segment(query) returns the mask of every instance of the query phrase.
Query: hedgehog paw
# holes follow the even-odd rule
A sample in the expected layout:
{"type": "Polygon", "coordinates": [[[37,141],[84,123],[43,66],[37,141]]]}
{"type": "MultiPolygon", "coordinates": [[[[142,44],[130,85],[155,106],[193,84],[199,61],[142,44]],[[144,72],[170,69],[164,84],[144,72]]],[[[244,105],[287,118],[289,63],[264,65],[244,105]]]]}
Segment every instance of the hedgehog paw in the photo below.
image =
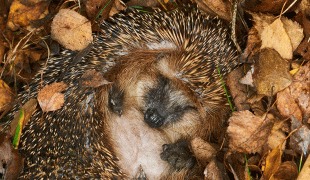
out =
{"type": "Polygon", "coordinates": [[[173,144],[165,144],[161,147],[163,147],[163,151],[160,155],[161,159],[162,159],[165,161],[166,161],[177,170],[180,170],[184,168],[189,169],[193,168],[197,163],[197,161],[195,157],[192,152],[191,152],[189,147],[190,145],[188,141],[186,140],[182,140],[184,141],[179,141],[173,144]]]}

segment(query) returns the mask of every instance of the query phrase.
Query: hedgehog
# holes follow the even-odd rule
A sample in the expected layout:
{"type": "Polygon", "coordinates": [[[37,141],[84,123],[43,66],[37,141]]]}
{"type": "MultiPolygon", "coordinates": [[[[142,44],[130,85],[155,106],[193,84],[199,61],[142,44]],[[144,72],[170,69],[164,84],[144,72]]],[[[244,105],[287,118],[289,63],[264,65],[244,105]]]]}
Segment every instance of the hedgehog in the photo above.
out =
{"type": "MultiPolygon", "coordinates": [[[[177,179],[202,179],[202,170],[191,150],[189,141],[199,136],[207,141],[212,136],[218,135],[222,128],[224,118],[229,112],[229,108],[218,70],[224,78],[237,64],[238,60],[236,48],[230,38],[229,29],[222,20],[204,14],[195,8],[185,8],[174,12],[163,12],[159,10],[151,14],[129,9],[100,23],[101,33],[94,35],[94,41],[87,54],[76,63],[72,63],[76,57],[78,53],[70,50],[63,50],[60,55],[50,58],[43,70],[43,86],[58,82],[63,82],[68,85],[68,89],[64,90],[65,101],[62,108],[53,112],[44,113],[39,109],[32,115],[31,120],[24,128],[19,147],[19,151],[25,159],[24,170],[20,177],[24,179],[177,179]],[[110,83],[96,87],[85,86],[81,81],[83,74],[93,70],[110,83]]],[[[32,98],[36,98],[41,87],[41,71],[19,99],[23,103],[32,98]]],[[[20,108],[16,105],[14,112],[20,108]]]]}

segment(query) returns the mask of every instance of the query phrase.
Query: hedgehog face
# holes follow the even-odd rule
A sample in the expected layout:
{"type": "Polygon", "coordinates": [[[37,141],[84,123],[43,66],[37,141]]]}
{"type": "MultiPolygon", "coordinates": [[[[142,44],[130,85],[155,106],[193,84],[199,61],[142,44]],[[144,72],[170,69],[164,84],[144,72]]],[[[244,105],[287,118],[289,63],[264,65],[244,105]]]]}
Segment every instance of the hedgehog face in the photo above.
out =
{"type": "Polygon", "coordinates": [[[148,89],[144,95],[142,110],[144,114],[144,120],[150,127],[154,128],[158,128],[162,126],[167,124],[176,122],[181,119],[184,114],[192,110],[196,110],[193,104],[187,96],[181,91],[170,81],[165,77],[159,75],[156,83],[152,88],[148,89]]]}
{"type": "Polygon", "coordinates": [[[108,105],[109,109],[114,113],[121,115],[123,111],[125,111],[133,107],[143,114],[144,120],[150,128],[166,128],[176,123],[182,121],[187,115],[185,114],[191,114],[197,117],[191,119],[200,119],[196,104],[192,101],[185,89],[184,83],[179,83],[177,79],[173,79],[171,74],[175,74],[175,67],[170,66],[166,63],[169,59],[171,57],[169,53],[163,55],[162,53],[154,52],[144,53],[143,55],[134,53],[121,58],[121,63],[117,65],[107,74],[106,78],[114,83],[109,92],[108,105]]]}

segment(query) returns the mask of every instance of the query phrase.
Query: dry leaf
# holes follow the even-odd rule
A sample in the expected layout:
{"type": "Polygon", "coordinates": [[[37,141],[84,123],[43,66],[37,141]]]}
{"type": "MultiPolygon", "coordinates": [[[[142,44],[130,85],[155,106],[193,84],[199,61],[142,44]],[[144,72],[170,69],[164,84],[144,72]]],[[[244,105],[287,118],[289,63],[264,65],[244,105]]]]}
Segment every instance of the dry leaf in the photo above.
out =
{"type": "Polygon", "coordinates": [[[52,38],[59,42],[62,45],[66,48],[74,51],[79,50],[86,48],[93,39],[91,26],[91,22],[89,20],[82,16],[78,13],[72,10],[68,9],[61,9],[58,13],[54,18],[51,27],[51,34],[52,38]]]}
{"type": "Polygon", "coordinates": [[[287,161],[282,163],[281,164],[277,171],[273,176],[275,180],[293,180],[297,178],[298,174],[298,168],[295,162],[291,161],[287,161]]]}
{"type": "Polygon", "coordinates": [[[18,0],[14,0],[10,7],[10,12],[9,12],[7,25],[12,31],[16,31],[17,29],[21,27],[27,26],[31,23],[29,22],[33,20],[39,19],[41,15],[45,12],[48,6],[49,2],[41,2],[36,4],[32,6],[27,6],[23,4],[19,1],[18,0]]]}
{"type": "Polygon", "coordinates": [[[291,118],[291,131],[296,130],[294,129],[301,128],[299,129],[292,134],[290,138],[290,143],[289,143],[292,148],[300,154],[302,154],[306,156],[308,153],[308,149],[310,142],[310,131],[307,126],[300,128],[302,126],[302,123],[299,121],[293,116],[291,118]]]}
{"type": "Polygon", "coordinates": [[[0,80],[0,112],[4,110],[7,106],[9,104],[13,101],[14,98],[10,88],[3,80],[0,80]]]}
{"type": "MultiPolygon", "coordinates": [[[[301,43],[296,50],[295,53],[301,55],[304,59],[309,61],[310,59],[310,53],[309,49],[310,45],[308,39],[309,41],[310,35],[310,22],[308,17],[304,11],[302,11],[298,13],[297,16],[295,16],[296,21],[301,24],[301,25],[304,29],[304,33],[305,37],[301,43]]],[[[307,1],[302,1],[305,2],[307,1]]],[[[308,9],[310,10],[309,7],[308,9]]]]}
{"type": "Polygon", "coordinates": [[[108,0],[88,0],[86,3],[86,7],[87,17],[88,15],[89,19],[94,20],[96,17],[100,12],[103,8],[104,7],[105,7],[103,11],[101,13],[101,17],[102,15],[103,19],[107,19],[110,11],[113,6],[114,6],[115,2],[115,0],[112,1],[108,0]]]}
{"type": "MultiPolygon", "coordinates": [[[[281,11],[282,13],[282,9],[286,9],[295,1],[293,0],[278,0],[274,1],[266,0],[246,0],[244,1],[240,1],[241,4],[244,9],[248,12],[250,11],[255,12],[267,13],[274,14],[280,14],[281,11]]],[[[293,11],[298,7],[299,3],[295,3],[294,6],[290,7],[289,11],[293,11]]]]}
{"type": "Polygon", "coordinates": [[[281,20],[280,19],[276,19],[273,23],[266,27],[264,29],[261,35],[262,44],[261,49],[266,48],[272,48],[276,50],[281,56],[283,58],[288,59],[292,59],[293,55],[293,49],[288,35],[281,20]]]}
{"type": "Polygon", "coordinates": [[[240,83],[245,85],[249,85],[253,87],[254,87],[254,83],[253,78],[254,67],[252,66],[251,70],[249,70],[245,76],[239,80],[240,83]]]}
{"type": "Polygon", "coordinates": [[[234,103],[237,108],[238,111],[249,110],[250,108],[249,104],[245,103],[245,102],[248,97],[248,91],[246,85],[240,84],[239,82],[240,78],[244,75],[244,69],[248,69],[249,67],[242,66],[229,73],[226,81],[228,88],[229,86],[231,96],[232,96],[234,103]]]}
{"type": "Polygon", "coordinates": [[[307,120],[310,116],[310,100],[309,96],[310,92],[310,63],[308,63],[300,69],[294,77],[294,80],[292,84],[284,90],[278,93],[277,96],[277,107],[282,116],[289,118],[292,114],[296,118],[301,122],[303,122],[303,117],[307,117],[304,119],[307,120]]]}
{"type": "Polygon", "coordinates": [[[192,149],[195,156],[198,161],[205,167],[207,164],[207,162],[210,162],[211,158],[215,157],[217,152],[215,148],[209,143],[205,141],[199,137],[197,137],[190,142],[191,144],[192,149]]]}
{"type": "Polygon", "coordinates": [[[110,84],[110,82],[109,82],[105,79],[103,77],[100,73],[94,70],[89,70],[83,74],[81,78],[81,84],[88,87],[99,87],[103,85],[110,84]]]}
{"type": "Polygon", "coordinates": [[[227,1],[223,0],[195,0],[195,1],[197,4],[199,9],[200,9],[208,14],[214,15],[215,16],[219,16],[219,17],[228,21],[231,21],[232,17],[232,8],[231,4],[227,1]]]}
{"type": "Polygon", "coordinates": [[[1,179],[8,180],[17,179],[19,175],[22,171],[23,169],[23,165],[24,161],[20,154],[19,154],[17,150],[14,149],[11,142],[10,143],[9,135],[5,134],[1,134],[0,137],[0,174],[4,177],[0,177],[1,179]]]}
{"type": "Polygon", "coordinates": [[[60,92],[68,88],[68,86],[62,82],[58,83],[54,83],[50,85],[45,86],[44,88],[40,90],[38,94],[38,98],[37,98],[41,108],[43,111],[44,112],[54,111],[60,109],[62,106],[64,102],[64,95],[61,93],[60,92]]]}
{"type": "Polygon", "coordinates": [[[127,9],[126,8],[120,1],[122,0],[115,0],[115,2],[110,11],[109,16],[109,17],[113,16],[113,15],[118,13],[123,10],[123,11],[127,9]]]}
{"type": "Polygon", "coordinates": [[[229,146],[232,151],[236,151],[246,153],[246,154],[260,152],[263,146],[266,142],[271,130],[273,125],[265,116],[261,117],[254,116],[251,112],[247,110],[247,111],[234,112],[232,117],[228,119],[229,125],[227,131],[228,135],[230,138],[229,142],[229,146]]]}
{"type": "Polygon", "coordinates": [[[212,158],[211,162],[208,164],[204,171],[205,179],[206,180],[218,180],[229,179],[226,173],[224,165],[216,160],[216,158],[212,158]]]}
{"type": "Polygon", "coordinates": [[[267,156],[266,161],[266,165],[263,175],[264,173],[264,178],[268,180],[276,173],[281,163],[281,157],[282,155],[281,146],[276,147],[278,148],[273,149],[271,153],[267,156]]]}
{"type": "Polygon", "coordinates": [[[298,46],[304,38],[303,30],[298,23],[288,19],[284,17],[278,18],[277,19],[273,16],[261,14],[250,13],[253,17],[255,24],[254,26],[257,30],[259,35],[262,42],[261,49],[266,48],[266,47],[275,49],[281,56],[283,58],[288,59],[292,59],[293,55],[293,52],[298,46]]]}
{"type": "MultiPolygon", "coordinates": [[[[269,149],[274,149],[281,144],[283,145],[281,147],[283,151],[285,149],[286,141],[284,141],[286,137],[285,133],[279,129],[275,129],[277,130],[272,130],[272,132],[268,138],[268,141],[267,141],[269,149]]],[[[275,124],[274,127],[276,126],[275,124]]]]}
{"type": "Polygon", "coordinates": [[[273,95],[287,87],[291,84],[293,78],[289,72],[290,65],[286,60],[282,59],[280,55],[274,50],[269,48],[265,48],[267,49],[262,49],[259,55],[259,59],[256,62],[254,68],[253,78],[256,89],[257,87],[258,94],[263,94],[269,96],[273,95]]]}
{"type": "Polygon", "coordinates": [[[300,25],[296,22],[289,19],[285,17],[281,17],[281,20],[284,25],[284,27],[290,39],[290,43],[291,41],[293,51],[295,51],[303,39],[304,37],[303,30],[300,25]]]}
{"type": "Polygon", "coordinates": [[[261,41],[260,36],[258,33],[258,32],[255,27],[252,27],[248,33],[248,37],[245,50],[244,51],[239,58],[239,61],[243,63],[244,62],[253,63],[253,57],[259,50],[261,45],[261,41]]]}

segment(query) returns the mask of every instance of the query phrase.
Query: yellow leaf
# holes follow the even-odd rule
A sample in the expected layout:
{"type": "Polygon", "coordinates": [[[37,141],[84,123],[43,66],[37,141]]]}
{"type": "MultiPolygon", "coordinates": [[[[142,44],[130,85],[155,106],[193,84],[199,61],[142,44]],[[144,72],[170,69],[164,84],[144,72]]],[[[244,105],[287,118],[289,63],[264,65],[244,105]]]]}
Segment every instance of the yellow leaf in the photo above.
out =
{"type": "Polygon", "coordinates": [[[278,169],[281,163],[281,159],[282,153],[281,148],[281,144],[278,146],[267,156],[266,161],[266,165],[265,169],[264,174],[265,179],[268,180],[273,179],[273,175],[278,169]]]}

